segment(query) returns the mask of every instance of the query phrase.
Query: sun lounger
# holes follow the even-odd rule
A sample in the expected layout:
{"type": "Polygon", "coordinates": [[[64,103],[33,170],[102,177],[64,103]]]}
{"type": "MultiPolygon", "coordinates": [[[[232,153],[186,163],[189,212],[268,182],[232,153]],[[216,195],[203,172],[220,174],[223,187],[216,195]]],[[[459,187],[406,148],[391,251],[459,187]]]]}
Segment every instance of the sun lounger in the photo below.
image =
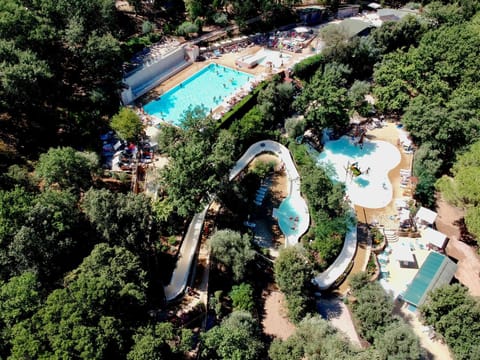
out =
{"type": "Polygon", "coordinates": [[[262,195],[258,196],[255,198],[256,203],[257,202],[263,202],[264,198],[264,196],[260,196],[262,195]]]}

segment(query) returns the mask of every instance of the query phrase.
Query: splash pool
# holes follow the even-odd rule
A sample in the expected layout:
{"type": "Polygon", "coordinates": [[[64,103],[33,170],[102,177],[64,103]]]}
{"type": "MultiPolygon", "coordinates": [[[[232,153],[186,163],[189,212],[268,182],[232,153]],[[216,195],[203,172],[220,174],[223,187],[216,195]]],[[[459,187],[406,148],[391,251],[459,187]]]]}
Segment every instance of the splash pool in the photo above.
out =
{"type": "Polygon", "coordinates": [[[212,63],[196,73],[186,80],[172,89],[163,94],[157,99],[148,103],[144,107],[145,112],[151,115],[176,125],[180,125],[184,113],[190,106],[194,107],[203,105],[208,112],[221,104],[225,98],[232,94],[254,77],[246,73],[216,64],[212,63]]]}
{"type": "Polygon", "coordinates": [[[367,208],[381,208],[386,206],[391,201],[393,193],[392,185],[388,177],[388,172],[399,164],[401,159],[401,155],[398,149],[393,145],[384,141],[365,141],[362,147],[355,145],[347,136],[334,141],[327,141],[322,152],[316,155],[318,164],[324,167],[331,178],[337,181],[345,182],[346,188],[346,193],[353,204],[367,208]]]}
{"type": "Polygon", "coordinates": [[[298,204],[294,197],[289,196],[283,200],[276,212],[276,217],[278,221],[280,229],[284,235],[288,238],[293,236],[298,237],[304,232],[306,227],[309,228],[307,223],[305,227],[305,223],[309,221],[308,217],[308,213],[305,217],[306,212],[301,210],[305,207],[304,204],[298,204]]]}

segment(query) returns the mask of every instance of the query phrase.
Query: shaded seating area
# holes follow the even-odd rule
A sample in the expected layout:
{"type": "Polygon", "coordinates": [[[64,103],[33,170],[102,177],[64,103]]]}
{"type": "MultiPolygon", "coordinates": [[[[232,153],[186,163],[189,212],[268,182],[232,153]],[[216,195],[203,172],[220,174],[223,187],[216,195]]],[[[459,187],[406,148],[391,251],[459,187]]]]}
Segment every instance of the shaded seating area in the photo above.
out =
{"type": "Polygon", "coordinates": [[[438,231],[431,228],[426,228],[424,231],[423,236],[427,241],[428,239],[428,247],[441,252],[445,249],[448,239],[446,235],[438,231]]]}
{"type": "Polygon", "coordinates": [[[434,225],[437,215],[437,213],[429,209],[424,207],[420,207],[415,216],[415,220],[418,226],[422,228],[428,227],[432,227],[434,225]]]}
{"type": "Polygon", "coordinates": [[[416,268],[418,265],[414,254],[413,253],[411,248],[406,244],[402,243],[400,246],[396,247],[394,252],[393,253],[393,254],[395,258],[399,263],[400,267],[416,268]]]}

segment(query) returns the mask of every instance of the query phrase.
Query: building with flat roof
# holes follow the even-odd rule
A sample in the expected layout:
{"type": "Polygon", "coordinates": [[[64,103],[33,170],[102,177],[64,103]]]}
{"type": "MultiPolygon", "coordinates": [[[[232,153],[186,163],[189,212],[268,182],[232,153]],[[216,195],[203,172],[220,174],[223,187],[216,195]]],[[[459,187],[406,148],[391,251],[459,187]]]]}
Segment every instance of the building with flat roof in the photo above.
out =
{"type": "Polygon", "coordinates": [[[355,36],[364,36],[368,35],[373,27],[371,24],[361,20],[355,19],[344,19],[337,25],[342,27],[348,35],[349,38],[353,38],[355,36]]]}
{"type": "Polygon", "coordinates": [[[446,256],[436,252],[430,252],[430,253],[403,295],[401,295],[402,299],[409,304],[417,308],[424,303],[429,292],[437,288],[450,283],[457,269],[457,264],[446,256]]]}

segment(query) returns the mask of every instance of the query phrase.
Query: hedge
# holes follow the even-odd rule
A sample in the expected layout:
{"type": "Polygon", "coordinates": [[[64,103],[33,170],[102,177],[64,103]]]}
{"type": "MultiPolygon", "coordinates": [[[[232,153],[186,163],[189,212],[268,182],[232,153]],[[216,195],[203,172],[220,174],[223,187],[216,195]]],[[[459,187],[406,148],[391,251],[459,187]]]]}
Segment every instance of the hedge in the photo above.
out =
{"type": "Polygon", "coordinates": [[[266,87],[268,83],[267,81],[264,81],[259,84],[256,87],[252,92],[247,95],[240,101],[219,120],[217,124],[217,129],[228,129],[234,121],[240,119],[252,108],[256,105],[256,101],[259,93],[262,90],[266,87]]]}
{"type": "Polygon", "coordinates": [[[322,54],[319,54],[309,57],[302,61],[294,65],[293,70],[294,75],[300,79],[305,80],[311,78],[314,74],[321,66],[325,64],[325,59],[322,54]]]}

